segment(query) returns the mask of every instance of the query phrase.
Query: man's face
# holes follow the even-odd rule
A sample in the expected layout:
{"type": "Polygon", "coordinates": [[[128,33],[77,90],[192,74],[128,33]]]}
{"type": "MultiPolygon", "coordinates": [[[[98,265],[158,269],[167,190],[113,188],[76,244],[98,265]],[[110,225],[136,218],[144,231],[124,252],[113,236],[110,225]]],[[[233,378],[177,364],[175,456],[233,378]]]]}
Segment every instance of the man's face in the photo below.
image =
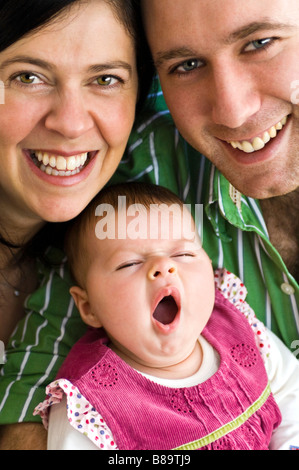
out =
{"type": "Polygon", "coordinates": [[[252,0],[245,3],[238,0],[188,0],[187,5],[185,0],[142,0],[146,31],[167,104],[181,134],[192,146],[207,156],[236,188],[246,195],[261,199],[286,194],[298,188],[299,184],[299,59],[299,0],[252,0]]]}

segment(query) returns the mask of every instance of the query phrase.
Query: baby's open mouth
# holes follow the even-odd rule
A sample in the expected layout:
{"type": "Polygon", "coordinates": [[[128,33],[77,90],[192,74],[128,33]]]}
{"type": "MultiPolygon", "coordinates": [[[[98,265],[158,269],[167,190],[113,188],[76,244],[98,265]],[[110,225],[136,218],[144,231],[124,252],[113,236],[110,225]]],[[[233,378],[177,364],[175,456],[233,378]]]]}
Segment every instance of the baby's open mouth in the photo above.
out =
{"type": "Polygon", "coordinates": [[[77,174],[81,172],[88,164],[97,152],[87,152],[67,157],[59,155],[54,155],[47,152],[37,151],[33,150],[29,150],[30,156],[35,165],[42,171],[47,174],[51,176],[72,176],[77,174]]]}
{"type": "Polygon", "coordinates": [[[159,303],[154,311],[153,316],[154,319],[160,323],[167,325],[172,324],[175,319],[179,310],[179,309],[175,300],[172,295],[170,295],[163,298],[162,299],[159,303]]]}

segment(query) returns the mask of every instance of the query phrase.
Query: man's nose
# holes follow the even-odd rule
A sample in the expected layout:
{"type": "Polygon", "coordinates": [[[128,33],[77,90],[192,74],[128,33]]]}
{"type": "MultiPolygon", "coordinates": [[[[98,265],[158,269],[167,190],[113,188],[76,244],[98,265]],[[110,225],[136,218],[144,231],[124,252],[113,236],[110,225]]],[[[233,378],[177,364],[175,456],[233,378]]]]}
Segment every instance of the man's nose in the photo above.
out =
{"type": "Polygon", "coordinates": [[[212,118],[214,123],[225,126],[232,129],[237,129],[243,125],[260,110],[261,104],[261,99],[259,94],[257,85],[258,81],[258,77],[254,78],[251,72],[247,71],[246,66],[241,64],[235,65],[226,63],[214,70],[213,79],[210,90],[212,105],[212,118]]]}
{"type": "Polygon", "coordinates": [[[58,133],[68,139],[75,139],[86,133],[94,127],[94,120],[92,115],[87,108],[86,102],[84,102],[84,98],[79,90],[75,91],[71,90],[67,90],[62,93],[56,95],[52,104],[51,110],[46,117],[45,121],[45,125],[47,129],[58,133]]]}
{"type": "Polygon", "coordinates": [[[155,258],[151,264],[148,271],[148,276],[149,280],[154,280],[160,277],[167,277],[168,275],[172,275],[177,273],[177,268],[175,262],[170,258],[162,257],[160,258],[155,258]]]}

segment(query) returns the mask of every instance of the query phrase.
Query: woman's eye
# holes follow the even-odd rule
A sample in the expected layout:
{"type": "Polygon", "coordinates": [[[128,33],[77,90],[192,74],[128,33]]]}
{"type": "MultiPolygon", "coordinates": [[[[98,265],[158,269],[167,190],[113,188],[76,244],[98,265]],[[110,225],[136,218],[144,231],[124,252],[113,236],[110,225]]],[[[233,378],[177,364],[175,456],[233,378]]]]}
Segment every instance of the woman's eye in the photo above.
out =
{"type": "Polygon", "coordinates": [[[42,80],[34,74],[29,72],[24,72],[15,77],[15,79],[23,84],[28,85],[42,83],[42,80]]]}
{"type": "Polygon", "coordinates": [[[113,76],[109,75],[103,75],[105,76],[101,76],[96,79],[97,84],[103,87],[106,87],[114,85],[120,81],[120,80],[113,76]]]}

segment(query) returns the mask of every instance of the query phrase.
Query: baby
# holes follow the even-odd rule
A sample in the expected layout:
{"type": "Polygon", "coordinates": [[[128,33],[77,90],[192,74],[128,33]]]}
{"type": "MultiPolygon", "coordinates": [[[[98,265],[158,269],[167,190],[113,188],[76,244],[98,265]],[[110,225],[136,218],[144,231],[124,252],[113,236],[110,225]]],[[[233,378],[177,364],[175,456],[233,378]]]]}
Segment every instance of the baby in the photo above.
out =
{"type": "Polygon", "coordinates": [[[264,328],[245,301],[246,290],[240,280],[224,270],[213,271],[210,259],[203,249],[193,218],[180,199],[163,187],[130,183],[105,188],[73,224],[66,241],[68,257],[76,285],[70,290],[84,322],[92,328],[73,348],[61,369],[56,381],[47,387],[48,398],[35,411],[43,417],[46,426],[48,410],[51,405],[49,437],[49,448],[85,448],[134,450],[139,449],[177,449],[181,450],[204,449],[288,449],[299,444],[299,363],[275,336],[264,328]]]}

